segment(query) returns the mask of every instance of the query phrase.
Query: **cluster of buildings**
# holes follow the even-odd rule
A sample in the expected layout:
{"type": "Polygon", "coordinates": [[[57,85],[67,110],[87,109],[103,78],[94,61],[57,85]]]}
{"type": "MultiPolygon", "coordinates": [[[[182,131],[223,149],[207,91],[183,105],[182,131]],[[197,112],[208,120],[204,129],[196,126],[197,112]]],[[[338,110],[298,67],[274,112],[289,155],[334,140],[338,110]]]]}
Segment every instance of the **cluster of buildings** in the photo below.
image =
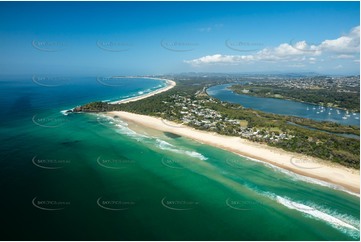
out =
{"type": "Polygon", "coordinates": [[[283,139],[290,139],[294,136],[278,131],[272,131],[264,129],[260,130],[256,128],[248,127],[246,120],[230,119],[219,112],[207,107],[207,104],[213,103],[217,103],[217,101],[210,97],[191,98],[177,94],[170,96],[171,102],[163,101],[164,104],[169,105],[172,117],[171,118],[198,129],[216,132],[222,134],[236,136],[256,141],[269,142],[277,142],[283,139]]]}
{"type": "MultiPolygon", "coordinates": [[[[350,92],[354,89],[359,89],[360,85],[360,75],[356,76],[348,76],[334,77],[322,76],[295,78],[290,79],[288,78],[274,80],[264,81],[263,80],[262,85],[276,85],[279,87],[295,88],[304,89],[326,89],[337,88],[338,91],[350,92]]],[[[252,85],[252,82],[248,84],[252,85]]]]}

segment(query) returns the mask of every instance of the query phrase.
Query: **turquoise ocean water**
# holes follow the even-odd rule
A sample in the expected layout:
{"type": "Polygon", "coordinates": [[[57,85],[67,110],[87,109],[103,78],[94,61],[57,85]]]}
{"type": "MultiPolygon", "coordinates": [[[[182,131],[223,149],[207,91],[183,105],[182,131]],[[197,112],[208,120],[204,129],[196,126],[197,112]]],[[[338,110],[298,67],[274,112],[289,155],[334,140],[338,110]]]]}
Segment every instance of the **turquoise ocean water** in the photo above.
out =
{"type": "Polygon", "coordinates": [[[45,78],[24,77],[20,78],[3,78],[0,83],[0,102],[2,113],[0,122],[1,152],[0,186],[2,193],[1,199],[3,226],[2,239],[13,240],[162,240],[359,240],[360,218],[360,198],[336,186],[294,174],[267,164],[252,160],[175,135],[142,128],[115,118],[92,114],[73,114],[65,116],[60,111],[91,101],[102,100],[113,100],[141,94],[165,86],[162,81],[146,79],[68,78],[45,78]]]}

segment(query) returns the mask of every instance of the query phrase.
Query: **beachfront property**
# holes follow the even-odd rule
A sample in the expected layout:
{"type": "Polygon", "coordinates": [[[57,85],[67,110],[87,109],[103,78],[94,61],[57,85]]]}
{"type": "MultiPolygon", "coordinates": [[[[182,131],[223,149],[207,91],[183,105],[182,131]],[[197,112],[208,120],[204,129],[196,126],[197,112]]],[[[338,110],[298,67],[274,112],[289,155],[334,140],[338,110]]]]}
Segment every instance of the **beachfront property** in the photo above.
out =
{"type": "MultiPolygon", "coordinates": [[[[209,96],[199,95],[202,93],[196,93],[196,99],[192,99],[186,96],[183,96],[179,94],[170,95],[172,102],[163,101],[164,104],[169,106],[171,111],[171,117],[167,116],[172,120],[176,120],[189,126],[202,130],[206,130],[244,138],[254,141],[270,143],[275,143],[283,140],[292,139],[294,136],[280,130],[274,131],[263,129],[259,129],[255,127],[247,127],[247,121],[236,119],[230,119],[227,117],[220,115],[222,114],[206,106],[209,104],[218,102],[209,96]]],[[[164,112],[159,115],[164,116],[164,112]]]]}

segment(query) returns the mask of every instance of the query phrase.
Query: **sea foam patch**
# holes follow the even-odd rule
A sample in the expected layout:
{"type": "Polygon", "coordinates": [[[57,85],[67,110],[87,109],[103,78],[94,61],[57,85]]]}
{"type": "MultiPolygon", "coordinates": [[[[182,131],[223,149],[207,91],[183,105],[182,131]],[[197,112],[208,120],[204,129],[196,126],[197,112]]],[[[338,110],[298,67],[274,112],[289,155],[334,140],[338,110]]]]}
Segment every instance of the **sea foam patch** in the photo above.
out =
{"type": "Polygon", "coordinates": [[[175,146],[163,140],[156,138],[156,140],[155,138],[156,144],[160,149],[174,152],[180,154],[185,154],[188,156],[202,160],[207,160],[208,158],[199,153],[195,151],[190,151],[183,149],[178,148],[175,146]]]}
{"type": "Polygon", "coordinates": [[[320,204],[313,202],[295,201],[290,198],[280,196],[271,192],[262,191],[256,188],[247,187],[251,190],[268,198],[290,209],[295,210],[310,218],[322,221],[328,224],[342,232],[356,239],[359,239],[360,235],[359,225],[360,221],[352,216],[346,214],[342,214],[334,210],[330,210],[326,203],[320,204]]]}
{"type": "Polygon", "coordinates": [[[318,220],[321,220],[329,224],[333,227],[341,231],[350,235],[355,238],[359,238],[359,228],[355,227],[360,222],[355,219],[347,215],[339,214],[328,211],[321,211],[316,208],[297,202],[284,198],[280,196],[275,196],[276,201],[290,209],[299,211],[309,216],[318,220]]]}
{"type": "Polygon", "coordinates": [[[195,158],[202,160],[207,160],[208,158],[198,152],[177,147],[165,141],[158,138],[137,133],[137,132],[129,128],[127,123],[118,118],[114,118],[109,116],[103,115],[98,115],[98,121],[102,124],[107,126],[111,125],[116,127],[116,132],[125,135],[138,141],[138,142],[142,142],[150,144],[155,144],[155,146],[162,150],[170,151],[175,153],[182,154],[186,155],[190,157],[195,158]]]}
{"type": "Polygon", "coordinates": [[[280,173],[282,173],[286,175],[292,180],[297,181],[301,181],[326,187],[336,190],[342,191],[354,196],[360,197],[360,195],[352,192],[339,185],[337,185],[313,178],[304,176],[285,169],[263,161],[256,159],[240,155],[239,156],[246,158],[246,159],[254,161],[270,168],[274,171],[280,173]]]}

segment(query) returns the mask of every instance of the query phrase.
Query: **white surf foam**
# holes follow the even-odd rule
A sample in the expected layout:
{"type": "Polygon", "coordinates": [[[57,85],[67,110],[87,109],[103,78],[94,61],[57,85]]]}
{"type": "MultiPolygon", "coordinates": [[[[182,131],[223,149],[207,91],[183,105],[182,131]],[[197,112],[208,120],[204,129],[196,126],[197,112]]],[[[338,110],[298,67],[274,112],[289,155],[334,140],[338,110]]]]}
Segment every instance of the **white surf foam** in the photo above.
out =
{"type": "Polygon", "coordinates": [[[97,114],[98,118],[97,118],[99,123],[104,125],[108,125],[116,127],[115,131],[120,134],[125,135],[134,139],[138,141],[138,142],[150,137],[145,135],[137,133],[129,128],[127,123],[117,118],[118,119],[102,114],[97,114]]]}
{"type": "Polygon", "coordinates": [[[306,216],[310,218],[323,221],[335,228],[346,234],[351,236],[356,239],[360,237],[360,229],[359,231],[360,222],[359,220],[349,215],[345,214],[341,214],[338,212],[329,208],[325,205],[320,205],[316,203],[312,202],[306,202],[308,203],[298,201],[294,201],[289,198],[279,196],[271,192],[267,192],[261,191],[255,187],[245,186],[249,189],[263,196],[267,197],[276,202],[290,209],[300,212],[306,216]]]}
{"type": "Polygon", "coordinates": [[[201,160],[207,160],[208,158],[199,153],[195,151],[190,151],[182,149],[180,149],[173,145],[163,140],[157,138],[156,139],[155,138],[156,144],[160,149],[169,151],[180,154],[185,154],[191,157],[197,158],[201,160]]]}
{"type": "Polygon", "coordinates": [[[336,190],[339,190],[347,193],[354,196],[360,197],[360,194],[354,193],[339,185],[337,185],[323,181],[313,178],[304,176],[285,169],[266,162],[252,158],[245,156],[239,155],[249,160],[251,160],[262,164],[270,168],[276,172],[279,172],[284,174],[291,178],[292,180],[297,181],[301,181],[326,187],[336,190]]]}
{"type": "Polygon", "coordinates": [[[119,119],[117,119],[102,114],[98,114],[98,119],[103,119],[105,120],[101,121],[98,122],[108,124],[110,125],[114,125],[116,128],[116,132],[134,139],[140,142],[140,141],[146,143],[151,144],[155,144],[155,146],[163,150],[165,150],[180,154],[182,154],[186,155],[190,157],[197,158],[201,160],[207,160],[208,158],[199,153],[195,151],[191,151],[177,147],[165,141],[158,138],[153,137],[141,134],[140,134],[129,128],[127,123],[119,119]]]}
{"type": "Polygon", "coordinates": [[[281,204],[289,208],[289,209],[296,210],[308,215],[313,218],[318,219],[316,220],[321,220],[331,225],[331,226],[351,235],[351,236],[356,237],[358,233],[353,233],[359,231],[359,228],[354,227],[359,223],[359,222],[349,216],[341,215],[340,214],[334,215],[329,214],[323,211],[318,210],[314,207],[308,206],[304,204],[292,201],[288,199],[278,196],[276,196],[276,201],[281,204]],[[344,230],[345,227],[348,230],[344,230]]]}
{"type": "Polygon", "coordinates": [[[130,129],[127,125],[121,124],[120,125],[119,123],[114,125],[117,127],[116,131],[121,134],[125,135],[138,141],[143,141],[148,138],[150,137],[142,134],[140,134],[130,129]]]}
{"type": "Polygon", "coordinates": [[[61,113],[65,116],[69,115],[68,114],[67,111],[69,110],[63,110],[59,112],[61,113]]]}

